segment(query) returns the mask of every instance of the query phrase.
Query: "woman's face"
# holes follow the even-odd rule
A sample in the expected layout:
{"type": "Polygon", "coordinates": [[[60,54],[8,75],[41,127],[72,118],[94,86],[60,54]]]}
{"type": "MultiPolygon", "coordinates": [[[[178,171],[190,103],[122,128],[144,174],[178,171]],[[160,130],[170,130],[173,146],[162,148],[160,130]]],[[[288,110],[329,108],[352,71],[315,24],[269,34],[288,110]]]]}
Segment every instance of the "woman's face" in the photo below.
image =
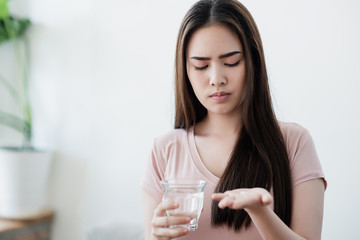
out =
{"type": "Polygon", "coordinates": [[[238,110],[241,102],[244,82],[246,77],[245,62],[242,45],[236,34],[228,28],[222,25],[214,24],[209,26],[203,27],[194,32],[190,39],[187,50],[186,68],[189,79],[193,89],[198,99],[204,107],[208,110],[208,114],[231,114],[238,110]]]}

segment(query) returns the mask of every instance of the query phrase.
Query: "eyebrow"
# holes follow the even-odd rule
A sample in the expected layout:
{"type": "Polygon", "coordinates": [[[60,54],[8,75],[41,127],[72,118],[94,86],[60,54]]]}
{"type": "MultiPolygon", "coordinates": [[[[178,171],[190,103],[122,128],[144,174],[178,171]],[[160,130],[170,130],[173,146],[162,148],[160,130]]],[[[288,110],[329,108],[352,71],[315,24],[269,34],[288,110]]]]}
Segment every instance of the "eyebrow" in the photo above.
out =
{"type": "MultiPolygon", "coordinates": [[[[240,54],[243,52],[239,51],[234,51],[224,54],[220,55],[219,58],[221,59],[226,58],[232,56],[236,54],[240,54]]],[[[209,59],[211,58],[207,57],[194,56],[189,59],[202,60],[211,60],[209,59]]]]}

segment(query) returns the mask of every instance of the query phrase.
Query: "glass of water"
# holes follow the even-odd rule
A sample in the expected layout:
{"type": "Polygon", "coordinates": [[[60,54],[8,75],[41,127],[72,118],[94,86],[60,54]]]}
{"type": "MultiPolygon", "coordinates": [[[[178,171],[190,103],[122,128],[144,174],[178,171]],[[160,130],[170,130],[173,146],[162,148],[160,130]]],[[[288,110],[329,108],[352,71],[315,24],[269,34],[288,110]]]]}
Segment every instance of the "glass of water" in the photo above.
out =
{"type": "Polygon", "coordinates": [[[204,194],[206,183],[204,180],[184,179],[169,179],[160,182],[163,190],[163,202],[171,202],[178,203],[179,207],[175,209],[166,211],[167,216],[186,216],[191,218],[191,222],[189,224],[181,225],[170,225],[169,228],[180,228],[187,227],[191,231],[195,231],[198,227],[198,221],[203,208],[204,194]]]}

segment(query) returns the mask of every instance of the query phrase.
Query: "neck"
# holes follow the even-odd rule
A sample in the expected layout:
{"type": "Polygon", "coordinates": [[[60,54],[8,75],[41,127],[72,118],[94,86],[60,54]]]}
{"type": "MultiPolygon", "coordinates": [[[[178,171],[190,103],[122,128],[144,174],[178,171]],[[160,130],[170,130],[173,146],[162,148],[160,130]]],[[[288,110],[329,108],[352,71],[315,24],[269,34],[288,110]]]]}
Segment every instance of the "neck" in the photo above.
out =
{"type": "Polygon", "coordinates": [[[208,113],[206,117],[199,123],[196,126],[196,132],[202,135],[221,135],[238,134],[241,128],[241,117],[239,113],[234,114],[228,115],[218,114],[208,113]]]}

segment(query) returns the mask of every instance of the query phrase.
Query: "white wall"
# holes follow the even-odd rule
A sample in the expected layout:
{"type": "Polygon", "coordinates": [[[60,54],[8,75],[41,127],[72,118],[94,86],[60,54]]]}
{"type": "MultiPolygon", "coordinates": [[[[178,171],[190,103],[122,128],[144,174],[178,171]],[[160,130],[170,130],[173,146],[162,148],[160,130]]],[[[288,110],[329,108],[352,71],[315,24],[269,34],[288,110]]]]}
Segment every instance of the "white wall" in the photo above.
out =
{"type": "MultiPolygon", "coordinates": [[[[57,213],[54,229],[54,240],[84,240],[86,231],[95,225],[113,221],[142,222],[141,192],[138,186],[153,137],[171,129],[173,116],[173,68],[176,34],[182,18],[194,1],[157,0],[145,1],[105,0],[101,1],[81,0],[76,1],[64,0],[13,0],[12,4],[14,11],[30,17],[34,23],[30,33],[32,47],[31,96],[33,101],[36,145],[55,150],[55,161],[51,178],[50,201],[57,213]]],[[[298,122],[309,129],[314,139],[329,184],[326,193],[323,239],[358,239],[357,223],[360,210],[357,203],[360,198],[360,191],[357,186],[359,162],[360,111],[360,68],[359,64],[360,48],[360,4],[353,0],[284,1],[247,0],[243,2],[253,14],[262,35],[276,111],[281,120],[298,122]]],[[[0,127],[0,144],[15,143],[20,137],[13,131],[0,127]]],[[[0,59],[9,54],[8,46],[1,46],[0,59]]],[[[4,94],[0,93],[1,107],[8,108],[11,103],[4,104],[4,94]]],[[[1,72],[5,61],[0,60],[1,72]]]]}

